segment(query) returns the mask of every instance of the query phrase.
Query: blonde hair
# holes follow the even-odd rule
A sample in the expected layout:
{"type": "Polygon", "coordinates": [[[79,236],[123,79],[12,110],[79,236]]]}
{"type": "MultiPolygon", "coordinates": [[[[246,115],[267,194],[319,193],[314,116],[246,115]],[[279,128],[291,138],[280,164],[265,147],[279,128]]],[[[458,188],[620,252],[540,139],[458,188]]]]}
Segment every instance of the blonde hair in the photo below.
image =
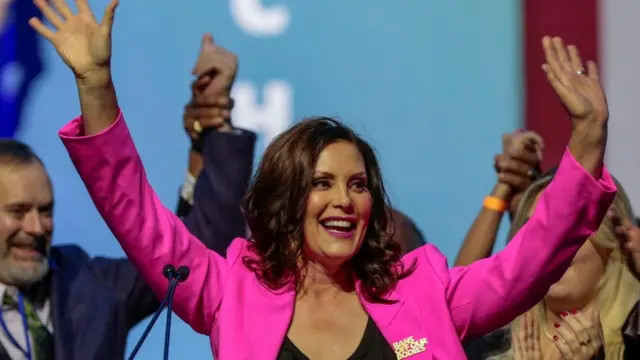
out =
{"type": "MultiPolygon", "coordinates": [[[[628,267],[627,257],[622,253],[617,239],[613,231],[613,223],[606,217],[598,230],[589,239],[601,255],[607,255],[605,271],[600,280],[598,286],[597,302],[600,310],[600,318],[604,337],[603,342],[606,359],[622,360],[624,355],[624,343],[622,333],[622,329],[631,311],[640,298],[640,284],[628,267]]],[[[549,184],[554,176],[548,176],[535,181],[525,192],[520,202],[512,223],[508,238],[510,241],[525,223],[538,196],[549,184]]],[[[627,218],[633,221],[633,213],[630,202],[621,184],[614,179],[618,190],[612,206],[617,210],[621,217],[627,218]]],[[[533,312],[538,316],[541,328],[540,335],[545,333],[545,322],[546,314],[544,301],[542,301],[533,308],[539,310],[533,312]]],[[[509,345],[509,350],[488,358],[489,359],[513,359],[513,351],[509,345]]],[[[518,318],[510,324],[510,330],[507,337],[510,345],[511,335],[517,331],[518,318]]]]}

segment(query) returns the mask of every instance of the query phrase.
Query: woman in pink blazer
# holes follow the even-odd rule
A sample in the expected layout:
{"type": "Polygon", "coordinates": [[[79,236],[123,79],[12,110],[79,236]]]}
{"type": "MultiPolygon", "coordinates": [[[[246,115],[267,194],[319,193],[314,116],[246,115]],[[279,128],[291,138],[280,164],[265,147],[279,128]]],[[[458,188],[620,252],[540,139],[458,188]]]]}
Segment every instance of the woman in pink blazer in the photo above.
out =
{"type": "Polygon", "coordinates": [[[382,179],[372,147],[345,126],[326,117],[302,121],[281,135],[267,148],[244,205],[253,240],[236,239],[229,248],[226,259],[205,248],[159,200],[149,183],[117,101],[110,70],[110,36],[116,2],[109,4],[102,24],[97,24],[85,0],[77,0],[78,14],[74,14],[62,0],[54,0],[55,10],[43,0],[35,1],[56,30],[47,29],[37,18],[29,20],[34,29],[51,41],[76,76],[83,115],[65,126],[59,133],[99,212],[124,249],[159,297],[166,295],[167,283],[160,271],[165,263],[190,266],[191,277],[176,290],[174,311],[198,332],[209,335],[215,359],[464,359],[461,339],[485,334],[504,325],[536,304],[567,269],[575,253],[602,221],[617,189],[602,164],[606,138],[607,107],[594,63],[586,74],[574,47],[565,48],[560,39],[544,39],[547,62],[543,69],[572,117],[574,131],[553,183],[546,189],[533,216],[504,251],[466,267],[448,268],[445,257],[432,245],[426,245],[400,258],[400,249],[384,231],[389,218],[382,179]]]}

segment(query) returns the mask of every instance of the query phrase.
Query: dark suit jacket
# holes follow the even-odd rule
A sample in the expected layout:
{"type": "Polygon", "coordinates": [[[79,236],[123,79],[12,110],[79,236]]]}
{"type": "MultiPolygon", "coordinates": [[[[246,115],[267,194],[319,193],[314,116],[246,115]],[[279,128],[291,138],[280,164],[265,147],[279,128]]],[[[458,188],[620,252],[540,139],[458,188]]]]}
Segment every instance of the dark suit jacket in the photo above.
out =
{"type": "MultiPolygon", "coordinates": [[[[51,252],[52,268],[51,279],[52,313],[55,341],[55,359],[60,360],[111,360],[124,358],[128,332],[135,325],[158,309],[159,302],[132,264],[126,259],[91,258],[78,245],[53,246],[51,252]]],[[[245,236],[245,222],[239,206],[251,175],[255,137],[253,133],[240,130],[240,134],[214,133],[207,135],[204,152],[205,166],[197,181],[194,193],[194,206],[183,219],[190,231],[214,251],[223,252],[233,238],[245,236]]],[[[0,346],[0,359],[9,359],[6,350],[0,346]]]]}

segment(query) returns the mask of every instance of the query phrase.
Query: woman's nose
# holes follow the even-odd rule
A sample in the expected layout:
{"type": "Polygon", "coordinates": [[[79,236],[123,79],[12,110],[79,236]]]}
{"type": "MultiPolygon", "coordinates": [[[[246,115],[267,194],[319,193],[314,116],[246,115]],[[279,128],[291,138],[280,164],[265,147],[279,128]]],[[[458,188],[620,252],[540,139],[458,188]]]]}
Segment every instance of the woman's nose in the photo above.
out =
{"type": "Polygon", "coordinates": [[[342,208],[346,211],[352,209],[352,201],[349,195],[348,189],[345,187],[337,187],[335,193],[334,191],[334,195],[333,202],[334,206],[342,208]]]}

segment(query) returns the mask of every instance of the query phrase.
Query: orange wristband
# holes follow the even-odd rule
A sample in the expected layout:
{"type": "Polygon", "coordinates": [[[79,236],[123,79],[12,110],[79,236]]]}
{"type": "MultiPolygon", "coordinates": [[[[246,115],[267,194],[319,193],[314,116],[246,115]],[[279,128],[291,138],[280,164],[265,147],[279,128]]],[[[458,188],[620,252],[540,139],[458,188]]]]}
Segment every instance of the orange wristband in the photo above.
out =
{"type": "Polygon", "coordinates": [[[507,202],[494,196],[486,196],[484,199],[483,203],[483,207],[500,213],[503,213],[507,208],[508,207],[507,202]]]}

